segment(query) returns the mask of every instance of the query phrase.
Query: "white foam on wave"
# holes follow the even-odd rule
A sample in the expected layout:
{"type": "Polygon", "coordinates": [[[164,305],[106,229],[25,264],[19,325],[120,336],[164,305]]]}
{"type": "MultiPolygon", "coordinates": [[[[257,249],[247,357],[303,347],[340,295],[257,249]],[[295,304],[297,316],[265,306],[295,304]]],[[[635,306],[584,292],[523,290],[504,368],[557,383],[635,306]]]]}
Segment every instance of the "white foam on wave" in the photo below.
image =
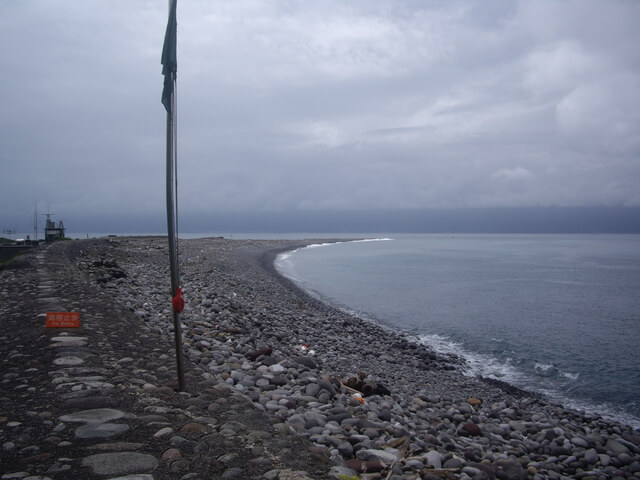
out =
{"type": "Polygon", "coordinates": [[[369,242],[388,241],[392,241],[394,239],[385,237],[383,238],[376,238],[366,239],[354,240],[346,243],[350,243],[369,242]]]}
{"type": "Polygon", "coordinates": [[[300,249],[295,249],[292,253],[296,252],[302,249],[310,249],[314,248],[330,246],[334,245],[352,243],[374,242],[385,241],[391,241],[394,239],[384,237],[386,238],[371,238],[352,240],[331,242],[327,242],[315,244],[311,244],[307,246],[300,249]]]}
{"type": "Polygon", "coordinates": [[[279,274],[297,283],[301,283],[300,279],[296,278],[295,272],[294,265],[291,259],[292,254],[298,250],[294,250],[281,253],[277,255],[273,263],[276,270],[279,274]]]}
{"type": "MultiPolygon", "coordinates": [[[[607,403],[596,403],[578,399],[563,394],[547,382],[535,380],[509,363],[509,358],[503,363],[493,356],[468,351],[460,344],[455,342],[444,336],[433,334],[418,336],[419,341],[430,347],[438,353],[445,355],[454,355],[463,359],[465,363],[462,373],[468,376],[480,376],[500,380],[515,386],[540,393],[570,409],[600,415],[604,418],[640,428],[640,419],[618,407],[607,403]]],[[[552,364],[536,363],[534,368],[538,371],[547,371],[555,368],[552,364]]],[[[573,381],[578,379],[580,375],[567,372],[560,372],[561,376],[573,381]]]]}
{"type": "Polygon", "coordinates": [[[285,252],[278,255],[277,258],[280,262],[286,261],[291,257],[291,253],[293,252],[288,251],[290,252],[285,252]]]}
{"type": "Polygon", "coordinates": [[[490,355],[472,352],[467,351],[461,344],[455,342],[444,336],[436,334],[418,335],[419,341],[430,347],[438,353],[446,355],[454,355],[463,359],[465,363],[465,367],[462,373],[468,376],[480,376],[499,380],[516,385],[526,383],[524,374],[507,362],[501,362],[496,358],[490,355]]]}
{"type": "Polygon", "coordinates": [[[294,254],[304,249],[310,249],[340,244],[353,243],[387,241],[392,241],[392,238],[382,237],[384,238],[368,238],[362,239],[312,244],[292,250],[280,253],[276,257],[274,261],[274,266],[279,274],[295,282],[306,291],[316,298],[319,298],[319,294],[309,289],[305,286],[303,281],[296,276],[295,271],[294,264],[291,258],[294,254]]]}
{"type": "Polygon", "coordinates": [[[343,243],[347,243],[345,242],[325,242],[327,243],[311,244],[302,248],[294,250],[293,252],[297,252],[298,250],[305,249],[310,249],[328,246],[335,244],[343,243]]]}
{"type": "Polygon", "coordinates": [[[302,290],[316,300],[322,301],[320,294],[309,288],[302,279],[298,278],[294,265],[290,258],[291,256],[296,250],[294,250],[278,254],[274,262],[274,266],[277,272],[284,277],[294,282],[302,290]]]}
{"type": "Polygon", "coordinates": [[[616,421],[626,425],[629,425],[636,429],[640,429],[640,418],[637,417],[625,411],[621,408],[608,403],[590,403],[579,399],[558,395],[554,395],[553,392],[548,396],[557,400],[566,407],[578,411],[582,411],[591,414],[598,415],[608,420],[616,421]]]}
{"type": "Polygon", "coordinates": [[[551,364],[545,364],[535,363],[535,364],[534,368],[543,372],[546,372],[553,368],[553,365],[551,364]]]}
{"type": "Polygon", "coordinates": [[[537,374],[544,376],[555,376],[574,381],[580,377],[580,373],[565,372],[560,369],[556,366],[552,364],[535,363],[534,368],[537,374]]]}

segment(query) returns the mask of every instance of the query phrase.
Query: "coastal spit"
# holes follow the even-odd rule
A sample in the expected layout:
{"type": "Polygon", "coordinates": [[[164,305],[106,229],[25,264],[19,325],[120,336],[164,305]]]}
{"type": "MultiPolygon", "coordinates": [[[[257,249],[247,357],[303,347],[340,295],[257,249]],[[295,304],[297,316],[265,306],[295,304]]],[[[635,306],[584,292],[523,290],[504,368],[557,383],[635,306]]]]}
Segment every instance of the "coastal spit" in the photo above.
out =
{"type": "Polygon", "coordinates": [[[276,273],[272,263],[277,253],[313,243],[309,241],[198,239],[180,241],[181,280],[186,302],[183,320],[187,391],[177,393],[166,238],[129,238],[61,242],[36,250],[5,265],[0,272],[0,363],[0,479],[88,478],[141,480],[162,479],[347,479],[380,480],[461,478],[466,479],[640,479],[640,433],[632,428],[589,413],[570,410],[547,399],[494,380],[464,376],[461,358],[440,355],[398,334],[318,302],[276,273]],[[82,326],[78,329],[44,329],[46,311],[80,311],[82,326]]]}

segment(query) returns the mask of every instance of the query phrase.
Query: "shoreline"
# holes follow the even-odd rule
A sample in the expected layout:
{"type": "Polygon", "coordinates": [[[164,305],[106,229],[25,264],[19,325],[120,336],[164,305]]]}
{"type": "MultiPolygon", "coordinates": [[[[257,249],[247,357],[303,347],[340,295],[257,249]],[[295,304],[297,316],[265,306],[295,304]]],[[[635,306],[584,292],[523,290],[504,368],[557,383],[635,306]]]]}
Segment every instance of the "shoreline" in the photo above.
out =
{"type": "MultiPolygon", "coordinates": [[[[313,242],[290,248],[279,248],[272,250],[268,250],[263,253],[264,260],[262,265],[265,270],[282,282],[284,286],[300,294],[312,302],[317,302],[323,308],[327,308],[380,328],[389,333],[414,343],[433,352],[449,361],[452,365],[461,368],[467,363],[463,357],[455,354],[438,352],[431,346],[420,341],[415,335],[402,332],[373,319],[361,316],[351,311],[341,308],[314,296],[307,291],[293,280],[280,272],[274,264],[280,254],[296,251],[307,246],[315,244],[314,240],[313,242]]],[[[543,393],[528,390],[499,379],[477,375],[468,375],[468,377],[478,379],[515,396],[522,397],[526,396],[547,401],[552,401],[549,397],[543,393]]],[[[344,240],[329,240],[324,243],[333,243],[357,241],[363,240],[344,240]]]]}
{"type": "Polygon", "coordinates": [[[509,468],[535,478],[554,478],[555,473],[570,476],[596,469],[608,472],[634,465],[626,478],[633,478],[636,466],[640,472],[640,437],[632,427],[603,419],[598,415],[575,411],[500,381],[463,376],[457,361],[382,328],[317,300],[277,271],[273,262],[278,254],[318,242],[314,240],[274,241],[209,239],[180,241],[185,255],[199,267],[189,273],[188,261],[184,271],[185,298],[192,309],[185,314],[185,353],[217,379],[232,385],[262,410],[273,415],[291,430],[327,450],[333,463],[344,471],[362,473],[368,461],[396,467],[395,475],[402,479],[430,469],[454,468],[472,478],[482,478],[486,465],[495,473],[509,468]],[[363,405],[344,384],[361,374],[365,383],[381,386],[388,394],[365,396],[363,405]],[[622,461],[609,450],[621,443],[622,461]]]}
{"type": "MultiPolygon", "coordinates": [[[[640,418],[616,405],[604,402],[588,401],[581,398],[568,396],[559,390],[553,390],[553,386],[535,389],[526,382],[527,378],[524,373],[520,372],[514,378],[503,380],[499,373],[497,377],[490,372],[486,374],[481,370],[473,367],[474,363],[478,362],[477,354],[471,351],[458,353],[452,352],[450,346],[460,346],[453,343],[441,349],[420,338],[424,336],[430,337],[429,333],[416,334],[404,331],[400,328],[388,325],[381,319],[358,314],[358,313],[324,299],[319,293],[307,291],[302,285],[297,284],[295,279],[290,278],[275,267],[275,274],[282,276],[290,282],[293,288],[297,289],[317,301],[342,312],[379,326],[395,334],[416,342],[442,355],[453,355],[452,363],[464,366],[464,375],[476,378],[497,385],[502,385],[502,389],[506,391],[512,390],[512,394],[527,395],[543,399],[549,403],[559,403],[565,408],[589,413],[602,416],[606,419],[633,427],[636,431],[640,431],[640,418]]],[[[504,363],[500,367],[516,368],[504,363]]],[[[490,360],[498,362],[495,358],[490,360]]]]}

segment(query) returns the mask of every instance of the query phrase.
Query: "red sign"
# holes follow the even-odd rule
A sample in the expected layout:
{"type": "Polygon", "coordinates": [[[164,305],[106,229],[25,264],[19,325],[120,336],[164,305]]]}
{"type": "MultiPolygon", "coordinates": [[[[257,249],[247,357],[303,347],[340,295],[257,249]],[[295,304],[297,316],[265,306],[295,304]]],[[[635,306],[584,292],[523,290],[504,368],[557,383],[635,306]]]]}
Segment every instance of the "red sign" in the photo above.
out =
{"type": "Polygon", "coordinates": [[[51,328],[76,328],[80,327],[80,316],[79,312],[46,312],[46,327],[51,328]]]}

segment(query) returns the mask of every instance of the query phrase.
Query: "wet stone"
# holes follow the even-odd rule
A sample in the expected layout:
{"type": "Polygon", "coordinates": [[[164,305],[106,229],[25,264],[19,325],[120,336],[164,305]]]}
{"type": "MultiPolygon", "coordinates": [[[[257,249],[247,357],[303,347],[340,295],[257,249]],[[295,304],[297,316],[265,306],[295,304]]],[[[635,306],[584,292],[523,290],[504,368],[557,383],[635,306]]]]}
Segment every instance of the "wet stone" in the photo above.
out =
{"type": "Polygon", "coordinates": [[[61,346],[57,348],[57,356],[58,358],[67,356],[71,356],[78,357],[82,359],[86,359],[95,355],[88,349],[84,347],[66,346],[61,346]]]}
{"type": "Polygon", "coordinates": [[[180,429],[179,433],[184,434],[200,434],[206,432],[208,429],[208,427],[204,425],[194,422],[185,425],[180,429]]]}
{"type": "Polygon", "coordinates": [[[77,383],[96,382],[105,380],[105,377],[101,376],[92,376],[74,377],[70,377],[62,376],[56,378],[52,380],[52,385],[57,385],[67,383],[77,383]]]}
{"type": "Polygon", "coordinates": [[[62,462],[56,462],[50,467],[46,470],[46,473],[53,474],[60,473],[71,469],[71,465],[60,463],[62,462]]]}
{"type": "Polygon", "coordinates": [[[603,454],[599,454],[598,457],[600,462],[603,467],[605,467],[609,465],[611,461],[611,457],[609,455],[603,454]]]}
{"type": "Polygon", "coordinates": [[[104,423],[99,423],[97,424],[88,424],[80,427],[75,430],[75,434],[76,438],[109,438],[129,430],[129,426],[124,424],[104,423]]]}
{"type": "Polygon", "coordinates": [[[154,433],[153,437],[156,438],[160,438],[168,436],[172,434],[173,432],[173,428],[169,427],[165,427],[161,429],[154,433]]]}
{"type": "Polygon", "coordinates": [[[610,438],[607,442],[605,446],[605,448],[609,453],[620,454],[624,453],[626,454],[630,453],[628,448],[626,446],[619,442],[615,440],[610,438]]]}
{"type": "Polygon", "coordinates": [[[447,469],[451,468],[455,469],[460,468],[463,466],[463,462],[459,459],[454,457],[454,458],[449,459],[444,463],[443,468],[447,469]]]}
{"type": "Polygon", "coordinates": [[[294,357],[293,356],[293,360],[298,363],[302,365],[311,369],[317,369],[318,365],[315,360],[312,359],[308,357],[298,356],[294,357]]]}
{"type": "Polygon", "coordinates": [[[365,461],[357,459],[350,459],[345,462],[347,467],[358,473],[365,472],[380,472],[385,466],[381,463],[376,461],[365,461]]]}
{"type": "Polygon", "coordinates": [[[633,459],[629,454],[625,453],[622,453],[617,456],[618,461],[623,465],[628,465],[632,463],[633,459]]]}
{"type": "Polygon", "coordinates": [[[129,451],[138,450],[144,447],[146,445],[142,443],[126,442],[115,442],[111,443],[104,443],[88,446],[87,450],[116,452],[117,451],[129,451]]]}
{"type": "Polygon", "coordinates": [[[102,475],[118,475],[136,473],[142,471],[146,471],[153,470],[159,463],[157,459],[151,455],[132,452],[118,452],[116,453],[107,453],[91,455],[82,459],[82,465],[91,468],[95,474],[102,475]]]}
{"type": "Polygon", "coordinates": [[[106,480],[154,480],[153,475],[149,474],[132,474],[130,475],[120,476],[116,478],[111,478],[106,480]]]}
{"type": "Polygon", "coordinates": [[[496,462],[497,474],[498,478],[506,478],[516,480],[521,479],[526,480],[527,476],[527,472],[524,469],[521,464],[516,461],[508,459],[501,459],[496,462]]]}
{"type": "Polygon", "coordinates": [[[274,480],[278,479],[280,471],[276,469],[274,469],[267,472],[263,475],[263,478],[266,480],[274,480]]]}
{"type": "Polygon", "coordinates": [[[590,449],[585,452],[584,457],[586,461],[590,464],[594,464],[598,462],[599,459],[597,451],[594,449],[590,449]]]}
{"type": "Polygon", "coordinates": [[[84,410],[70,414],[61,416],[59,420],[66,422],[100,423],[104,423],[124,417],[125,413],[119,410],[104,408],[100,408],[98,409],[94,409],[84,410]]]}
{"type": "Polygon", "coordinates": [[[62,356],[64,357],[60,357],[53,360],[53,364],[55,365],[62,366],[79,365],[85,362],[84,361],[84,360],[76,356],[62,356]]]}
{"type": "Polygon", "coordinates": [[[369,449],[361,449],[356,454],[357,459],[363,460],[367,460],[378,461],[383,462],[389,465],[393,463],[399,459],[399,454],[383,450],[369,449]]]}
{"type": "Polygon", "coordinates": [[[63,336],[51,337],[52,347],[69,347],[67,346],[80,347],[85,346],[88,340],[87,337],[63,336]]]}
{"type": "Polygon", "coordinates": [[[231,453],[225,454],[219,457],[218,460],[219,462],[228,464],[229,463],[236,461],[239,457],[238,453],[231,453]]]}
{"type": "Polygon", "coordinates": [[[117,399],[112,397],[104,396],[91,396],[93,397],[75,398],[68,399],[63,402],[63,406],[71,408],[96,409],[117,406],[119,403],[117,399]]]}
{"type": "Polygon", "coordinates": [[[173,448],[168,448],[162,455],[162,460],[167,462],[171,462],[176,461],[182,458],[182,455],[179,449],[173,448]]]}
{"type": "Polygon", "coordinates": [[[245,470],[239,467],[233,467],[228,469],[222,474],[221,478],[224,479],[234,479],[243,478],[244,471],[245,470]]]}

